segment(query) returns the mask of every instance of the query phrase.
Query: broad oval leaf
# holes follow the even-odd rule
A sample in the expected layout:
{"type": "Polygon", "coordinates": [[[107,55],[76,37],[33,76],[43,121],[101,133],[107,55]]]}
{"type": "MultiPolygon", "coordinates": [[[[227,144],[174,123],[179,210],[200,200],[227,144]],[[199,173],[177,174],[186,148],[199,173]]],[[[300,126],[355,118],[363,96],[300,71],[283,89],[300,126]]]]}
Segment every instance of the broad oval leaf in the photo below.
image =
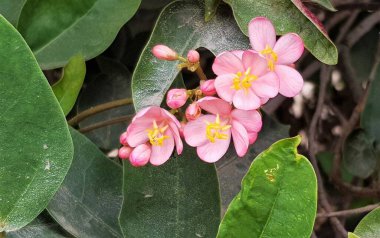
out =
{"type": "Polygon", "coordinates": [[[72,109],[76,101],[84,80],[86,71],[86,65],[84,59],[82,55],[76,55],[70,59],[68,64],[63,68],[63,74],[61,78],[57,83],[52,86],[53,91],[58,100],[65,115],[67,115],[72,109]]]}
{"type": "Polygon", "coordinates": [[[331,11],[335,11],[333,12],[337,11],[334,7],[330,0],[311,0],[311,2],[313,2],[322,6],[331,11]]]}
{"type": "Polygon", "coordinates": [[[75,130],[71,128],[71,133],[74,144],[74,158],[73,163],[61,187],[51,201],[47,209],[54,219],[67,231],[77,237],[101,238],[122,237],[121,231],[118,221],[118,216],[121,208],[122,198],[122,169],[123,168],[106,157],[92,142],[75,130]]]}
{"type": "Polygon", "coordinates": [[[198,159],[194,150],[186,147],[181,156],[174,156],[167,161],[164,165],[158,167],[150,166],[135,168],[130,165],[128,161],[124,162],[124,183],[123,187],[124,195],[123,207],[119,218],[123,233],[125,237],[149,237],[162,238],[171,237],[175,238],[186,237],[215,237],[220,220],[220,201],[218,181],[214,165],[205,163],[198,159]]]}
{"type": "Polygon", "coordinates": [[[291,32],[298,33],[302,38],[305,44],[305,46],[317,59],[326,64],[332,65],[337,63],[338,57],[338,53],[335,46],[315,16],[304,6],[300,0],[273,0],[269,1],[265,0],[223,0],[226,2],[232,7],[236,21],[244,33],[248,33],[248,24],[253,17],[264,16],[270,19],[274,23],[277,33],[281,35],[291,32]]]}
{"type": "Polygon", "coordinates": [[[27,0],[1,0],[0,3],[0,14],[4,16],[13,26],[17,27],[18,22],[20,14],[23,7],[27,0]]]}
{"type": "Polygon", "coordinates": [[[297,153],[297,147],[301,140],[300,136],[292,138],[284,139],[275,143],[254,160],[248,172],[242,182],[242,188],[240,192],[231,203],[221,223],[217,237],[280,237],[284,238],[303,237],[310,237],[313,227],[317,205],[317,185],[316,176],[310,162],[303,156],[297,153]]]}
{"type": "Polygon", "coordinates": [[[361,220],[357,226],[354,231],[354,233],[357,237],[366,238],[376,238],[380,237],[380,208],[376,208],[376,209],[372,211],[368,214],[361,220]]]}
{"type": "Polygon", "coordinates": [[[216,13],[218,7],[221,1],[222,0],[205,0],[205,20],[206,22],[211,20],[214,16],[216,13]]]}
{"type": "Polygon", "coordinates": [[[64,66],[72,56],[81,53],[88,60],[102,53],[112,42],[116,36],[120,28],[133,16],[142,0],[67,0],[63,1],[49,0],[28,0],[21,13],[18,26],[18,29],[28,43],[36,57],[40,65],[44,69],[50,69],[64,66]]]}
{"type": "Polygon", "coordinates": [[[0,77],[0,106],[1,110],[0,119],[0,231],[8,231],[20,228],[32,221],[46,206],[51,198],[58,189],[64,178],[71,164],[73,153],[73,146],[64,115],[46,79],[40,69],[32,53],[21,36],[12,25],[0,15],[0,60],[1,64],[0,77]]]}
{"type": "Polygon", "coordinates": [[[249,49],[248,39],[241,33],[233,19],[230,15],[228,9],[224,8],[220,6],[217,13],[213,19],[206,23],[204,19],[203,3],[196,1],[192,1],[185,2],[179,1],[168,5],[162,12],[157,22],[149,41],[141,55],[132,78],[132,90],[135,107],[137,111],[147,106],[156,105],[160,105],[165,93],[169,88],[178,73],[177,62],[157,60],[152,54],[151,49],[157,44],[165,44],[175,50],[181,55],[187,54],[188,50],[203,47],[209,49],[212,53],[217,54],[227,50],[244,49],[249,49]]]}

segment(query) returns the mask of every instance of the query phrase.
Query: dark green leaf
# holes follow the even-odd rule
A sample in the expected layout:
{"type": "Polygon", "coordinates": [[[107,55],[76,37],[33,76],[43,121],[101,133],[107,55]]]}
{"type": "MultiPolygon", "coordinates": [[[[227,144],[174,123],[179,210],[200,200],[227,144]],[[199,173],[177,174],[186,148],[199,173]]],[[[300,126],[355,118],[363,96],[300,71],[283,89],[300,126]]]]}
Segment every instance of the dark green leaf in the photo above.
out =
{"type": "Polygon", "coordinates": [[[66,121],[61,109],[46,79],[40,69],[31,51],[21,36],[12,25],[0,15],[0,60],[1,64],[0,77],[0,106],[1,110],[0,117],[0,221],[0,232],[18,229],[32,221],[46,206],[51,198],[58,189],[64,178],[71,164],[73,152],[73,148],[66,121]]]}
{"type": "MultiPolygon", "coordinates": [[[[323,152],[319,152],[316,156],[321,168],[326,174],[330,176],[332,172],[333,166],[334,155],[332,152],[326,151],[321,151],[323,152]]],[[[340,172],[343,180],[350,183],[352,181],[353,177],[347,170],[344,166],[341,166],[340,168],[340,172]]]]}
{"type": "Polygon", "coordinates": [[[330,0],[312,0],[310,1],[318,4],[324,7],[329,10],[334,12],[337,11],[332,4],[330,0]]]}
{"type": "Polygon", "coordinates": [[[380,237],[380,208],[376,208],[376,209],[372,211],[363,218],[357,226],[354,231],[355,235],[361,238],[376,238],[380,237]]]}
{"type": "Polygon", "coordinates": [[[269,2],[266,0],[224,0],[232,7],[236,21],[244,33],[248,33],[248,24],[253,17],[264,16],[270,19],[274,23],[277,33],[281,35],[291,32],[298,33],[304,41],[306,47],[317,59],[326,64],[336,64],[338,59],[338,53],[336,47],[319,24],[314,22],[316,17],[307,14],[311,13],[302,5],[300,0],[272,0],[269,2]]]}
{"type": "Polygon", "coordinates": [[[73,129],[70,129],[74,144],[74,158],[73,163],[61,187],[51,201],[47,209],[56,221],[69,232],[77,237],[101,238],[122,237],[121,231],[118,221],[118,216],[121,208],[122,198],[122,171],[121,167],[103,155],[103,153],[91,142],[84,136],[73,129]]]}
{"type": "Polygon", "coordinates": [[[23,7],[27,0],[1,0],[0,3],[0,14],[4,16],[13,26],[17,27],[18,22],[21,11],[23,7]]]}
{"type": "Polygon", "coordinates": [[[72,109],[76,101],[84,80],[86,71],[86,65],[83,56],[77,55],[70,59],[68,64],[63,68],[63,74],[61,78],[57,83],[52,86],[54,93],[58,100],[65,115],[67,115],[72,109]]]}
{"type": "Polygon", "coordinates": [[[226,50],[241,49],[245,49],[249,48],[248,39],[241,33],[233,19],[226,8],[219,8],[218,12],[213,19],[205,24],[204,17],[203,3],[191,2],[175,2],[169,5],[164,9],[159,18],[148,43],[143,51],[135,70],[132,81],[132,87],[133,95],[136,111],[151,105],[160,105],[162,99],[178,73],[177,62],[170,62],[158,60],[152,55],[151,50],[156,44],[165,44],[175,50],[182,55],[187,54],[188,50],[203,47],[207,48],[215,54],[219,53],[226,50]]]}
{"type": "Polygon", "coordinates": [[[207,22],[211,20],[215,15],[218,7],[221,1],[222,0],[205,0],[205,21],[207,22]]]}
{"type": "Polygon", "coordinates": [[[33,51],[41,67],[45,69],[50,69],[64,66],[72,56],[81,53],[88,60],[102,53],[112,42],[115,38],[119,30],[135,13],[139,5],[141,0],[81,0],[83,1],[71,0],[60,1],[52,0],[28,0],[21,13],[18,28],[33,51]]]}
{"type": "Polygon", "coordinates": [[[218,237],[279,237],[283,238],[306,237],[310,237],[313,227],[317,205],[317,183],[314,171],[309,161],[303,156],[297,153],[297,147],[302,139],[298,137],[280,140],[258,156],[253,162],[248,172],[242,182],[242,190],[234,199],[231,203],[219,228],[218,237]]]}
{"type": "Polygon", "coordinates": [[[217,176],[214,165],[205,163],[200,160],[193,149],[185,148],[182,156],[174,156],[167,162],[163,165],[158,167],[150,166],[138,168],[134,168],[127,162],[124,163],[124,199],[122,211],[120,217],[120,223],[125,237],[156,237],[154,238],[167,237],[175,238],[184,237],[215,237],[220,220],[220,201],[217,176]]]}

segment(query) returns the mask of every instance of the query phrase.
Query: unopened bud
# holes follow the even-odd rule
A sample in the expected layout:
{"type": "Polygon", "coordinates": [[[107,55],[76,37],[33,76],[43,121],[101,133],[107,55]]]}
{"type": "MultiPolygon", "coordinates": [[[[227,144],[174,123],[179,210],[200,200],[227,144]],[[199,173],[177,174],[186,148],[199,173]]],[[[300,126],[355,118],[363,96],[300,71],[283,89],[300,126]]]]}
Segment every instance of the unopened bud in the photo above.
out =
{"type": "Polygon", "coordinates": [[[132,148],[128,146],[124,146],[122,147],[118,150],[118,154],[119,158],[124,160],[129,158],[130,155],[132,151],[132,148]]]}
{"type": "Polygon", "coordinates": [[[203,94],[207,96],[211,96],[216,94],[216,89],[214,84],[215,82],[215,80],[207,80],[202,83],[201,82],[200,88],[203,94]]]}
{"type": "Polygon", "coordinates": [[[187,120],[191,121],[197,119],[201,114],[201,109],[197,103],[195,102],[191,104],[187,107],[187,108],[185,113],[187,120]]]}
{"type": "Polygon", "coordinates": [[[190,63],[195,63],[199,62],[200,58],[200,57],[199,53],[195,50],[190,50],[187,55],[187,58],[190,63]]]}
{"type": "Polygon", "coordinates": [[[139,145],[135,148],[133,150],[131,154],[130,155],[129,159],[132,166],[139,167],[146,165],[149,161],[151,153],[151,147],[145,144],[140,144],[142,145],[139,145]]]}
{"type": "Polygon", "coordinates": [[[121,144],[125,146],[128,146],[127,139],[127,132],[125,132],[121,134],[119,139],[120,143],[121,144]]]}
{"type": "Polygon", "coordinates": [[[168,91],[167,96],[166,102],[169,107],[173,109],[177,109],[181,107],[186,103],[188,95],[187,94],[187,90],[185,89],[172,89],[168,91]]]}
{"type": "Polygon", "coordinates": [[[153,55],[159,59],[164,60],[170,61],[177,60],[178,58],[178,54],[173,50],[167,46],[163,45],[157,45],[153,47],[152,51],[153,55]]]}

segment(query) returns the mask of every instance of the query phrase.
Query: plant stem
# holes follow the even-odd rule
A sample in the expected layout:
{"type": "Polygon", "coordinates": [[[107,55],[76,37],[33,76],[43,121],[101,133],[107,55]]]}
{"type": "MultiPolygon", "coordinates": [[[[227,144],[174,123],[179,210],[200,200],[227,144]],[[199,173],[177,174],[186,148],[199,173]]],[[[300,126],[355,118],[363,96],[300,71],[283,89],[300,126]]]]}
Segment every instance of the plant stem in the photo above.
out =
{"type": "Polygon", "coordinates": [[[77,125],[78,123],[86,118],[98,113],[114,108],[122,106],[131,104],[133,102],[131,98],[125,98],[127,99],[122,99],[109,102],[102,104],[96,106],[86,110],[80,113],[74,117],[69,120],[68,123],[69,125],[74,126],[72,125],[77,125]]]}
{"type": "Polygon", "coordinates": [[[129,121],[132,117],[132,115],[126,115],[128,116],[124,116],[112,119],[105,121],[97,123],[96,123],[87,127],[79,129],[80,132],[84,133],[100,128],[110,125],[117,124],[122,122],[129,121]]]}
{"type": "Polygon", "coordinates": [[[354,215],[371,211],[378,207],[379,207],[380,204],[373,204],[368,206],[352,209],[339,211],[327,213],[319,213],[318,212],[317,217],[332,217],[347,216],[354,215]]]}
{"type": "Polygon", "coordinates": [[[201,66],[199,65],[196,70],[197,71],[195,71],[197,75],[200,79],[202,81],[208,80],[207,79],[207,77],[204,72],[201,66]]]}

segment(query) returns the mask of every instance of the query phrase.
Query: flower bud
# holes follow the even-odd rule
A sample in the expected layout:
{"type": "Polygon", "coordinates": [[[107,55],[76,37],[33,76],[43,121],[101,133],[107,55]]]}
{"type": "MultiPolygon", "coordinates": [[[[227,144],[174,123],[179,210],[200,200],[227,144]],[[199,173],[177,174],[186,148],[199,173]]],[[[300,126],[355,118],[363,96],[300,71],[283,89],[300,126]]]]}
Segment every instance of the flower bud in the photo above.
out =
{"type": "Polygon", "coordinates": [[[118,154],[119,158],[124,160],[129,158],[130,155],[132,151],[132,148],[128,146],[124,146],[120,148],[118,152],[118,154]]]}
{"type": "Polygon", "coordinates": [[[195,63],[199,62],[200,58],[200,57],[199,53],[195,50],[190,50],[187,55],[187,58],[190,63],[195,63]]]}
{"type": "Polygon", "coordinates": [[[216,94],[216,89],[214,84],[215,80],[207,80],[202,83],[201,82],[200,88],[203,94],[207,96],[211,96],[215,94],[216,94]]]}
{"type": "Polygon", "coordinates": [[[191,121],[197,119],[201,114],[201,109],[197,103],[195,102],[191,104],[187,107],[187,108],[185,113],[187,120],[191,121]]]}
{"type": "Polygon", "coordinates": [[[181,124],[181,127],[179,129],[179,133],[181,138],[184,138],[184,128],[186,125],[186,123],[184,122],[179,123],[181,124]]]}
{"type": "Polygon", "coordinates": [[[159,59],[164,60],[170,61],[177,60],[178,58],[178,54],[173,50],[165,45],[157,45],[153,47],[152,51],[153,55],[159,59]]]}
{"type": "Polygon", "coordinates": [[[187,90],[185,89],[172,89],[168,91],[166,101],[168,106],[173,109],[177,109],[181,107],[186,103],[187,99],[187,90]]]}
{"type": "Polygon", "coordinates": [[[120,143],[121,144],[125,146],[128,146],[127,139],[127,132],[125,132],[121,134],[119,139],[120,143]]]}
{"type": "Polygon", "coordinates": [[[141,144],[134,148],[131,154],[130,155],[129,159],[132,166],[139,167],[146,165],[149,161],[151,153],[151,147],[145,144],[141,144]]]}

